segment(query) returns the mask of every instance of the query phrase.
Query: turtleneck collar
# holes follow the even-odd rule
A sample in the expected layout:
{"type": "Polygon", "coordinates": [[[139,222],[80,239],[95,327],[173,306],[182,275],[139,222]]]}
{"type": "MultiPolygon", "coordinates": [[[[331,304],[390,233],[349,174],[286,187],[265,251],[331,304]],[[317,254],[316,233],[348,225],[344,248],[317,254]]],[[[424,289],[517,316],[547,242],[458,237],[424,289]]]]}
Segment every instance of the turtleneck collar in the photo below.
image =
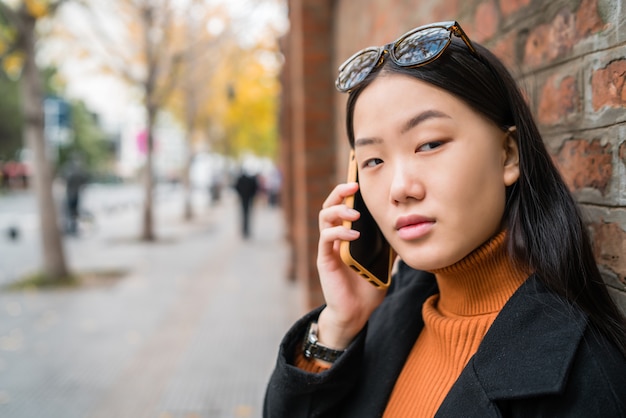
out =
{"type": "Polygon", "coordinates": [[[502,231],[461,260],[451,266],[431,271],[435,274],[439,289],[437,308],[442,314],[454,316],[473,316],[498,312],[517,289],[526,279],[530,273],[515,265],[509,256],[505,246],[506,231],[502,231]]]}

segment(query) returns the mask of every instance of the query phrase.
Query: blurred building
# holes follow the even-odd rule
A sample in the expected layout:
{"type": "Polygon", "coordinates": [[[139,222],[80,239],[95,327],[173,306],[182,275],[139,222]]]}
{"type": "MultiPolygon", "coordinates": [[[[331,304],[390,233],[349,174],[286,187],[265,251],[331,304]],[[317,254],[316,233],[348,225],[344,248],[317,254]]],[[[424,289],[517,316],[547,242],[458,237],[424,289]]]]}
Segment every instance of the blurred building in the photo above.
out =
{"type": "MultiPolygon", "coordinates": [[[[154,132],[154,174],[158,180],[177,181],[181,179],[182,170],[184,169],[187,149],[184,132],[177,122],[166,113],[162,113],[158,116],[154,132]]],[[[140,172],[145,163],[147,148],[147,138],[145,109],[140,106],[130,107],[124,119],[121,123],[120,145],[118,157],[117,174],[124,178],[135,178],[140,172]]]]}
{"type": "Polygon", "coordinates": [[[323,302],[315,265],[318,236],[317,216],[324,200],[333,186],[344,179],[348,149],[344,125],[345,95],[334,92],[334,81],[338,65],[357,50],[367,46],[386,44],[417,25],[446,20],[458,20],[471,39],[489,47],[508,65],[526,90],[539,125],[554,159],[571,189],[582,206],[593,238],[601,270],[622,306],[626,309],[626,95],[624,88],[626,77],[626,10],[621,1],[603,0],[555,0],[550,2],[495,0],[460,1],[418,0],[288,0],[291,31],[281,40],[286,59],[283,75],[284,94],[282,104],[281,127],[284,179],[283,201],[289,220],[289,236],[293,249],[290,276],[300,283],[305,308],[323,302]]]}

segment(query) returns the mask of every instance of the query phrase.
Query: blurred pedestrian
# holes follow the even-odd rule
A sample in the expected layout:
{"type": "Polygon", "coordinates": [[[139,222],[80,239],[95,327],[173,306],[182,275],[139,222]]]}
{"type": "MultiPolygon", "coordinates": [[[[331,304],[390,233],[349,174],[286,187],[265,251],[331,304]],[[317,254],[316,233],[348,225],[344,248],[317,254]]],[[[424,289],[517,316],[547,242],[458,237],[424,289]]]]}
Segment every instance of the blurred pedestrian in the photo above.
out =
{"type": "Polygon", "coordinates": [[[80,201],[82,191],[87,182],[88,178],[81,159],[77,156],[72,156],[64,170],[63,175],[64,175],[66,188],[65,193],[65,232],[69,235],[77,235],[78,231],[78,220],[80,213],[80,201]]]}
{"type": "Polygon", "coordinates": [[[257,177],[255,174],[249,173],[243,168],[235,183],[235,188],[239,197],[241,208],[242,236],[245,238],[249,238],[250,234],[250,218],[252,207],[254,203],[254,199],[258,191],[259,186],[257,177]]]}
{"type": "Polygon", "coordinates": [[[282,178],[280,170],[276,167],[274,165],[267,175],[265,183],[265,188],[268,198],[268,202],[270,206],[274,207],[279,205],[280,198],[280,194],[282,183],[282,178]]]}
{"type": "Polygon", "coordinates": [[[210,205],[216,205],[221,199],[222,189],[224,184],[223,175],[220,171],[216,171],[211,177],[209,183],[209,187],[210,205]]]}

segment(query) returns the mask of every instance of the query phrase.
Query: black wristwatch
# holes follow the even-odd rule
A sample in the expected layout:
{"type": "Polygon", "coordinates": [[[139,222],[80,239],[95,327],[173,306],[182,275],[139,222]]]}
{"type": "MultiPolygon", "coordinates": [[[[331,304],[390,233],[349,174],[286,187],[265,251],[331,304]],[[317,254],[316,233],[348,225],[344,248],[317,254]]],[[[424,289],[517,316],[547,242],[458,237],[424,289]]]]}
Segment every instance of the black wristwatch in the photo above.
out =
{"type": "Polygon", "coordinates": [[[345,350],[335,350],[319,344],[318,337],[318,326],[317,322],[311,322],[305,336],[303,346],[304,356],[307,358],[313,358],[325,361],[333,364],[345,350]]]}

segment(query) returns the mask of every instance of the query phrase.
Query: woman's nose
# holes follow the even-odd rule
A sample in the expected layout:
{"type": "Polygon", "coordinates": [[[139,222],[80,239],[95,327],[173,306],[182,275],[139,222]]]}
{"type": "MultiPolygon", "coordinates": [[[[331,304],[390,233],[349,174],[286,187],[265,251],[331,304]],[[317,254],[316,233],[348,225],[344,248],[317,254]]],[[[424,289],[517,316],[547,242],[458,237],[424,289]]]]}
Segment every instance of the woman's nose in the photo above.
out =
{"type": "Polygon", "coordinates": [[[390,192],[390,198],[393,204],[397,204],[404,203],[410,200],[422,200],[425,196],[425,189],[423,180],[423,176],[419,174],[418,170],[410,164],[400,164],[395,167],[391,181],[390,192]]]}

